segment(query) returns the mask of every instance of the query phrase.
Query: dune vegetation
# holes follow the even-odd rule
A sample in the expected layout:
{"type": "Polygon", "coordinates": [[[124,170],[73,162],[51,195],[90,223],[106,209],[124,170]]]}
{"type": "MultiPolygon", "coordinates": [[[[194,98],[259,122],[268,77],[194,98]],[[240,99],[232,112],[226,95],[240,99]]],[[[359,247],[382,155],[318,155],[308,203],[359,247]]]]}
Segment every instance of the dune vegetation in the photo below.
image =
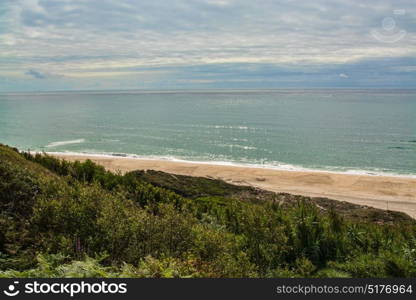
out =
{"type": "Polygon", "coordinates": [[[416,277],[416,222],[405,214],[369,208],[333,200],[272,193],[248,187],[237,186],[213,179],[182,176],[153,171],[136,171],[124,174],[115,174],[90,161],[73,163],[43,154],[31,155],[0,144],[0,277],[313,277],[416,277]]]}

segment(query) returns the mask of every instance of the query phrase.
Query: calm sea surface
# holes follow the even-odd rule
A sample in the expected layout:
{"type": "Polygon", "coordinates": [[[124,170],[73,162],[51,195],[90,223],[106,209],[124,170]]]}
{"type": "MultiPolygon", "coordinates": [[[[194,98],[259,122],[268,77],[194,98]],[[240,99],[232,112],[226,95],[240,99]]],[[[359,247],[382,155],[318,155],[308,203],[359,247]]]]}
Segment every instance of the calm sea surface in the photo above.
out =
{"type": "Polygon", "coordinates": [[[242,164],[260,165],[285,169],[312,169],[348,172],[407,174],[416,175],[416,90],[236,90],[232,91],[219,91],[77,92],[18,94],[0,94],[0,142],[20,149],[53,152],[73,152],[145,157],[242,164]]]}

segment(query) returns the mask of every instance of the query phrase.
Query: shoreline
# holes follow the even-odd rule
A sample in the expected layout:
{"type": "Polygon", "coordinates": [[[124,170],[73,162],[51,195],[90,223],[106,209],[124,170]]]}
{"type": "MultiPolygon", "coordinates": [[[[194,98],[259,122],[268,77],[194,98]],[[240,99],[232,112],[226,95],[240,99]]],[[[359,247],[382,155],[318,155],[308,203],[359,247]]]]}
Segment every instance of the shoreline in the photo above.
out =
{"type": "Polygon", "coordinates": [[[123,156],[92,154],[47,152],[47,154],[71,161],[89,159],[98,164],[104,166],[107,170],[125,172],[136,170],[146,170],[150,169],[175,174],[220,179],[232,184],[241,185],[247,185],[275,192],[281,192],[313,197],[323,197],[377,208],[404,212],[416,219],[416,177],[360,174],[313,170],[285,170],[251,166],[239,166],[231,164],[215,164],[211,163],[156,159],[123,156]]]}
{"type": "MultiPolygon", "coordinates": [[[[239,162],[225,161],[197,161],[183,159],[174,157],[152,156],[142,156],[134,154],[120,153],[110,153],[66,152],[58,152],[48,151],[44,152],[38,151],[29,151],[31,153],[45,153],[49,155],[60,157],[61,156],[88,157],[105,158],[130,159],[149,161],[159,161],[174,162],[186,164],[195,164],[219,166],[225,166],[245,168],[249,168],[271,170],[293,172],[329,173],[331,174],[368,176],[387,177],[392,177],[412,179],[416,179],[416,174],[380,172],[374,170],[356,169],[336,170],[336,166],[332,169],[317,169],[288,164],[275,165],[269,164],[237,163],[239,162]]],[[[21,151],[26,151],[28,150],[18,150],[21,151]]]]}

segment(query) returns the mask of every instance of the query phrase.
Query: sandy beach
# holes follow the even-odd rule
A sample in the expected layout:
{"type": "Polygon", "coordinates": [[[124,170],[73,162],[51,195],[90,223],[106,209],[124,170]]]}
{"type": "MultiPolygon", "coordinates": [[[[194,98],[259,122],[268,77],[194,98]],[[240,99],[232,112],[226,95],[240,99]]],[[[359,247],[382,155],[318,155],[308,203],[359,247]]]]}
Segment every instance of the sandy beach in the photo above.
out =
{"type": "Polygon", "coordinates": [[[271,169],[194,163],[159,160],[153,160],[119,157],[55,154],[50,154],[70,161],[90,159],[109,170],[125,172],[140,169],[145,170],[149,169],[184,175],[208,177],[225,180],[230,183],[244,185],[249,185],[276,192],[283,192],[307,196],[317,196],[346,201],[357,204],[404,212],[415,218],[416,214],[416,178],[344,174],[325,172],[301,171],[287,171],[271,169]]]}

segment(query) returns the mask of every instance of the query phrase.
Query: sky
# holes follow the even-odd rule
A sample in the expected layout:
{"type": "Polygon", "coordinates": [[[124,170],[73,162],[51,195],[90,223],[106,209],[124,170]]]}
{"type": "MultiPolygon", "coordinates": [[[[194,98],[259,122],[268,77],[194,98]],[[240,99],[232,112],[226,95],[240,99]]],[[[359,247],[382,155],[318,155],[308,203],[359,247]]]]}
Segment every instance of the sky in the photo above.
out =
{"type": "Polygon", "coordinates": [[[416,88],[416,6],[413,0],[369,1],[337,0],[294,1],[290,0],[155,0],[0,0],[0,92],[82,90],[169,89],[250,88],[416,88]]]}

